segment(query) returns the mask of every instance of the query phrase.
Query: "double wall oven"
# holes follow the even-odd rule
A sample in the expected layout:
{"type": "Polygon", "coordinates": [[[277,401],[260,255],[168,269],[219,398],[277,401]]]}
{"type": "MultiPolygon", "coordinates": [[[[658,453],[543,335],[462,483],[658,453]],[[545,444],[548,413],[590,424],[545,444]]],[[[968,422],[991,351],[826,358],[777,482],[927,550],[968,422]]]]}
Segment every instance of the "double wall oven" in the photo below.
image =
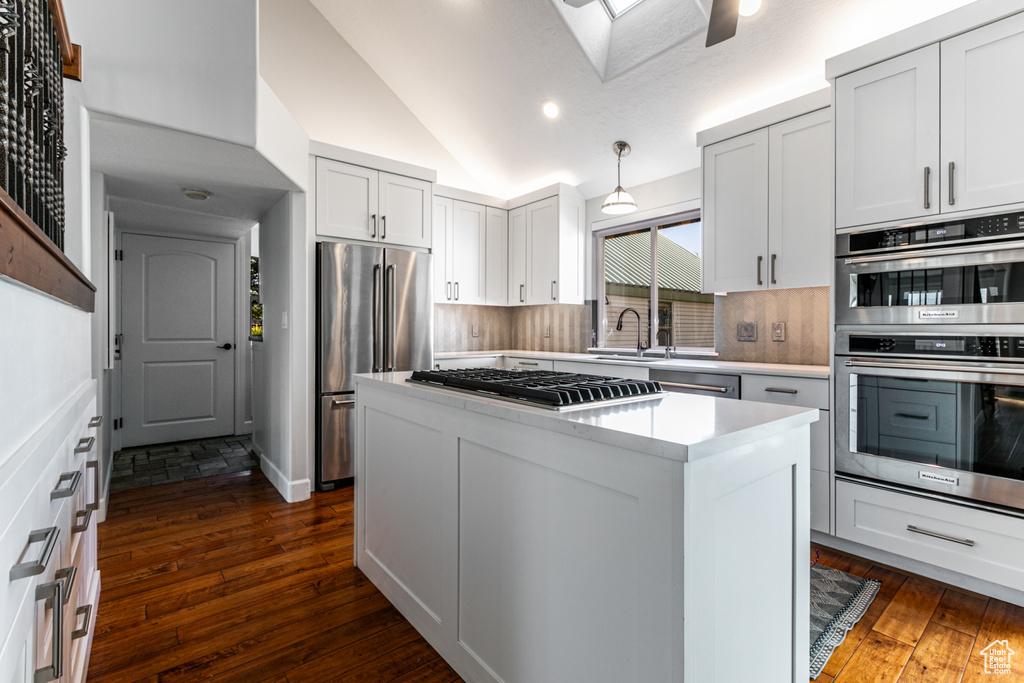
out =
{"type": "Polygon", "coordinates": [[[952,498],[1024,512],[1024,212],[937,224],[845,234],[838,237],[836,272],[836,473],[941,494],[952,498]]]}

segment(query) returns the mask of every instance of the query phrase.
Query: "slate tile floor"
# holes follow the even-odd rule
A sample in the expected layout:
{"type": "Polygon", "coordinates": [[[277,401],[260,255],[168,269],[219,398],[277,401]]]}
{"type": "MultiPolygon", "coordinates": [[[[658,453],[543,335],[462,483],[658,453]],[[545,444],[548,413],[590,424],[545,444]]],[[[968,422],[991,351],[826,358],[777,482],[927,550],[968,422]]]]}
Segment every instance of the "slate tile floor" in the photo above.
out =
{"type": "Polygon", "coordinates": [[[259,468],[259,459],[254,454],[251,440],[246,436],[230,436],[215,438],[144,446],[120,450],[114,454],[110,491],[114,492],[140,488],[148,486],[253,470],[259,468]]]}

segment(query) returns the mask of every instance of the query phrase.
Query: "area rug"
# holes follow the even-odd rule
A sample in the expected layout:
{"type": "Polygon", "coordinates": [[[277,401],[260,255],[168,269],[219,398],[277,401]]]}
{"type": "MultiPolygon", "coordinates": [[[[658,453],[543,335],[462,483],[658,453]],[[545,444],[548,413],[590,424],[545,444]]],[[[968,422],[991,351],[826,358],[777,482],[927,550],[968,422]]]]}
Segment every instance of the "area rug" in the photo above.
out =
{"type": "Polygon", "coordinates": [[[862,578],[815,563],[811,568],[810,607],[810,678],[815,679],[821,672],[835,648],[842,642],[848,632],[862,617],[877,594],[881,584],[879,580],[862,578]]]}

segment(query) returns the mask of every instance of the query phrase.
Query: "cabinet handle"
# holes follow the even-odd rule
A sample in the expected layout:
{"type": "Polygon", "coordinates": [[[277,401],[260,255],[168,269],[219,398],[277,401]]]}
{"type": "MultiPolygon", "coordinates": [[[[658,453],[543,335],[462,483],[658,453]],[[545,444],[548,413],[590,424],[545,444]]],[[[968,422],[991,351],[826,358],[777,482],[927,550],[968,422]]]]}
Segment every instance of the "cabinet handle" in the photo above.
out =
{"type": "Polygon", "coordinates": [[[924,194],[923,209],[930,209],[930,175],[931,173],[929,165],[924,168],[924,194]]]}
{"type": "Polygon", "coordinates": [[[757,285],[762,285],[763,283],[761,273],[761,269],[763,258],[764,257],[758,254],[756,263],[757,267],[757,285]]]}
{"type": "Polygon", "coordinates": [[[91,428],[97,428],[102,425],[103,418],[102,414],[98,416],[94,416],[90,421],[87,426],[91,428]]]}
{"type": "Polygon", "coordinates": [[[377,214],[371,214],[372,223],[371,232],[371,238],[376,238],[377,228],[377,214]]]}
{"type": "Polygon", "coordinates": [[[57,580],[36,586],[35,597],[36,601],[46,600],[50,602],[53,615],[52,625],[51,665],[35,670],[34,683],[44,683],[62,678],[63,672],[63,609],[61,605],[61,595],[62,581],[57,580]]]}
{"type": "Polygon", "coordinates": [[[86,504],[86,509],[91,510],[99,510],[100,488],[99,460],[95,460],[86,462],[86,468],[93,470],[93,480],[94,502],[86,504]]]}
{"type": "Polygon", "coordinates": [[[919,528],[913,525],[907,525],[907,530],[914,533],[925,535],[971,547],[972,547],[976,544],[973,540],[960,538],[951,536],[937,532],[919,528]]]}
{"type": "Polygon", "coordinates": [[[949,205],[955,205],[954,186],[955,163],[951,160],[948,165],[948,174],[949,196],[949,205]]]}
{"type": "Polygon", "coordinates": [[[54,526],[47,529],[35,530],[29,534],[28,545],[42,541],[43,546],[39,555],[35,560],[18,564],[12,567],[9,574],[10,581],[42,574],[53,552],[59,531],[58,527],[54,526]]]}
{"type": "Polygon", "coordinates": [[[446,300],[451,300],[452,298],[451,285],[452,285],[451,281],[447,281],[449,282],[446,282],[446,300]]]}
{"type": "Polygon", "coordinates": [[[931,417],[927,415],[914,414],[898,412],[893,415],[896,417],[901,417],[919,420],[927,420],[931,417]]]}
{"type": "Polygon", "coordinates": [[[381,219],[381,238],[382,240],[386,239],[386,216],[382,214],[381,219]]]}
{"type": "Polygon", "coordinates": [[[55,572],[55,578],[64,581],[64,589],[62,602],[65,606],[69,602],[77,574],[77,566],[73,565],[59,570],[55,572]]]}
{"type": "Polygon", "coordinates": [[[770,271],[770,284],[776,284],[776,264],[777,254],[771,254],[770,271]]]}
{"type": "Polygon", "coordinates": [[[95,437],[82,437],[79,441],[74,450],[75,455],[76,454],[88,452],[92,449],[95,441],[95,437]]]}
{"type": "Polygon", "coordinates": [[[76,622],[78,616],[85,615],[83,622],[82,628],[72,631],[71,636],[72,640],[77,639],[87,636],[89,627],[91,620],[91,615],[93,607],[91,603],[76,609],[76,622]]]}
{"type": "Polygon", "coordinates": [[[76,512],[76,519],[83,517],[85,517],[85,521],[71,527],[71,531],[73,534],[83,532],[87,530],[91,521],[93,510],[88,508],[76,512]]]}
{"type": "Polygon", "coordinates": [[[557,300],[556,291],[556,289],[557,281],[553,280],[551,284],[551,299],[553,300],[557,300]]]}
{"type": "Polygon", "coordinates": [[[724,387],[712,385],[703,385],[684,383],[680,383],[663,381],[659,381],[660,385],[664,386],[695,390],[716,392],[721,393],[727,393],[730,391],[728,387],[724,387]]]}
{"type": "Polygon", "coordinates": [[[525,286],[524,284],[520,284],[520,297],[519,299],[521,303],[525,303],[525,286]]]}
{"type": "Polygon", "coordinates": [[[56,487],[50,492],[50,500],[73,496],[77,491],[81,477],[80,471],[62,473],[59,478],[56,487]],[[68,488],[61,488],[62,483],[70,481],[68,488]]]}
{"type": "Polygon", "coordinates": [[[454,296],[456,301],[458,301],[460,297],[459,288],[459,283],[455,281],[454,286],[454,296]]]}
{"type": "Polygon", "coordinates": [[[528,366],[538,366],[539,364],[538,362],[526,361],[519,361],[518,360],[517,365],[528,366]]]}
{"type": "Polygon", "coordinates": [[[798,393],[798,390],[789,388],[765,387],[764,391],[766,392],[779,393],[795,395],[798,393]]]}

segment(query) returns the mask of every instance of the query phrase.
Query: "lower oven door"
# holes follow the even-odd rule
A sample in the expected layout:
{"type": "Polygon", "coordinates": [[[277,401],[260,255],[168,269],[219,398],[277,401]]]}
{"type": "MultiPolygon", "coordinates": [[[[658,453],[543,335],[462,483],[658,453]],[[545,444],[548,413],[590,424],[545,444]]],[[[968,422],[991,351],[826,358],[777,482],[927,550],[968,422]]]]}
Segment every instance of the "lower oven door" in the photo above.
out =
{"type": "Polygon", "coordinates": [[[836,356],[836,472],[843,473],[1020,509],[1024,507],[1024,365],[988,363],[971,364],[836,356]]]}

